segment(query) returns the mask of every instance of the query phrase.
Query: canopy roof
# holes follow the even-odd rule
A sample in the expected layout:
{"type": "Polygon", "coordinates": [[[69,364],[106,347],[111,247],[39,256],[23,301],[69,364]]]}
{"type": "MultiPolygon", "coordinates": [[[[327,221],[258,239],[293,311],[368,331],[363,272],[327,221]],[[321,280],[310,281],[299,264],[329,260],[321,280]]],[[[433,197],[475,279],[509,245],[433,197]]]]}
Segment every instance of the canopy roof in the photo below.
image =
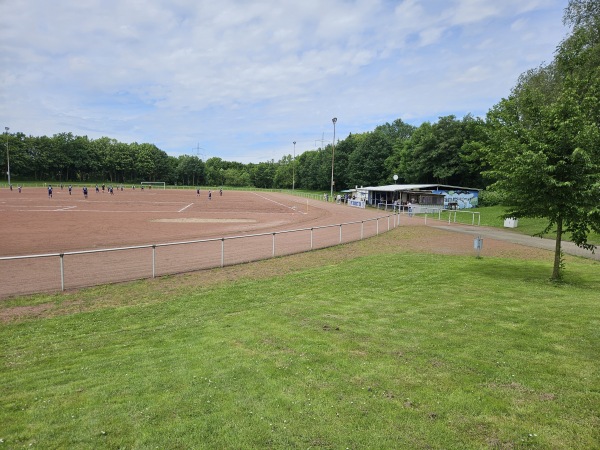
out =
{"type": "Polygon", "coordinates": [[[406,191],[433,190],[444,190],[451,189],[466,190],[479,191],[480,189],[456,186],[437,184],[392,184],[394,185],[380,186],[364,187],[358,188],[358,190],[365,191],[389,192],[406,191]]]}

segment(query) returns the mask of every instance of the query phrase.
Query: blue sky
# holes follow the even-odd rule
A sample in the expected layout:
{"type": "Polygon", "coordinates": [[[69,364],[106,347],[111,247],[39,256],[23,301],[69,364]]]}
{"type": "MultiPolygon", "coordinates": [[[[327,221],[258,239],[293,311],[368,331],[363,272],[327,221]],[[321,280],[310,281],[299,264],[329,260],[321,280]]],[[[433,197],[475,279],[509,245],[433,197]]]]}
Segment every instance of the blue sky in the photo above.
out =
{"type": "Polygon", "coordinates": [[[188,154],[246,163],[276,160],[296,150],[296,155],[333,140],[332,118],[337,116],[336,141],[354,133],[371,131],[378,125],[398,119],[416,125],[450,114],[483,116],[500,99],[507,96],[521,73],[553,58],[555,48],[568,31],[561,23],[567,0],[327,0],[271,1],[209,0],[0,0],[0,126],[35,136],[69,132],[94,139],[105,136],[124,142],[150,142],[173,156],[188,154]]]}

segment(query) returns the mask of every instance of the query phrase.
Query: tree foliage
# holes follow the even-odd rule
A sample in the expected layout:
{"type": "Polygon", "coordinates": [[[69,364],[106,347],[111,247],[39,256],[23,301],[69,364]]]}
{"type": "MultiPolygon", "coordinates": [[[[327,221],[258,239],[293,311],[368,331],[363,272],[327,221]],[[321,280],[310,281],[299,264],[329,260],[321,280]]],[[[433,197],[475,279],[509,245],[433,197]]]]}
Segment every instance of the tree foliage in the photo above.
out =
{"type": "Polygon", "coordinates": [[[491,166],[489,173],[496,181],[492,187],[505,193],[509,208],[507,216],[545,218],[548,222],[542,234],[555,227],[557,234],[552,279],[559,279],[561,275],[561,241],[563,232],[571,233],[572,241],[583,248],[594,249],[586,240],[591,229],[600,233],[600,104],[600,45],[597,16],[578,17],[576,11],[588,13],[595,10],[582,1],[571,1],[565,13],[566,21],[576,24],[573,32],[561,44],[552,63],[529,71],[520,77],[510,96],[493,107],[488,114],[490,144],[487,158],[491,166]]]}
{"type": "Polygon", "coordinates": [[[398,174],[402,181],[410,183],[436,183],[476,187],[483,187],[483,181],[480,174],[484,166],[482,149],[485,142],[484,122],[480,119],[467,115],[461,121],[452,115],[439,118],[437,123],[424,122],[407,138],[394,148],[394,152],[385,165],[398,174]]]}

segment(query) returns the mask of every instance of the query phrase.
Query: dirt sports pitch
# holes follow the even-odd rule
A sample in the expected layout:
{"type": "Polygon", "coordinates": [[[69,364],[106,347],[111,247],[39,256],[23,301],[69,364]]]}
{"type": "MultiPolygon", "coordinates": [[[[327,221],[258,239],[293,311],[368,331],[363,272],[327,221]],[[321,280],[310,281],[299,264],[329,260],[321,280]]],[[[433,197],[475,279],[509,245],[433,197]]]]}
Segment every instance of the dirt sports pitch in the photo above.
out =
{"type": "MultiPolygon", "coordinates": [[[[275,231],[292,230],[365,220],[384,215],[380,210],[359,209],[313,199],[270,192],[218,191],[201,190],[199,196],[195,190],[131,189],[97,192],[92,187],[85,199],[81,187],[73,188],[71,195],[66,187],[54,187],[51,199],[46,188],[24,188],[20,194],[14,187],[12,191],[5,188],[0,190],[0,257],[67,252],[164,243],[268,233],[275,231]]],[[[65,285],[69,288],[114,281],[148,277],[151,258],[150,249],[65,257],[65,285]]],[[[60,284],[58,257],[0,262],[0,296],[56,289],[60,284]]],[[[220,242],[215,242],[212,248],[188,246],[161,247],[157,265],[157,275],[219,266],[220,242]]],[[[246,239],[228,242],[226,265],[257,259],[251,253],[272,248],[266,242],[272,238],[266,235],[263,241],[246,239]]],[[[300,247],[299,239],[306,250],[306,236],[291,233],[281,238],[277,254],[293,252],[300,247]]],[[[332,227],[331,235],[339,232],[332,227]]]]}
{"type": "MultiPolygon", "coordinates": [[[[0,189],[0,257],[88,250],[248,235],[364,221],[388,214],[380,210],[355,208],[281,193],[236,191],[213,191],[210,200],[208,190],[201,190],[200,195],[194,190],[133,189],[115,190],[114,195],[91,188],[86,200],[80,187],[74,188],[70,196],[67,188],[54,187],[51,199],[45,188],[26,188],[21,191],[0,189]]],[[[65,284],[67,289],[151,276],[151,249],[65,256],[65,284]]],[[[60,275],[58,257],[0,262],[0,297],[60,289],[60,275]]],[[[220,240],[211,244],[161,247],[157,260],[157,275],[205,269],[219,266],[220,240]]],[[[473,254],[472,236],[421,226],[421,231],[408,240],[402,239],[398,243],[408,250],[452,254],[473,254]]],[[[271,236],[227,241],[227,265],[271,256],[271,236]]],[[[484,256],[515,256],[528,257],[543,251],[488,238],[483,251],[484,256]]],[[[285,233],[277,236],[277,255],[307,250],[308,233],[285,233]]],[[[336,243],[339,232],[336,226],[319,233],[322,245],[316,243],[315,248],[336,243]]],[[[359,239],[360,226],[344,228],[344,242],[359,239]]],[[[386,231],[390,221],[380,220],[378,224],[371,220],[367,237],[375,234],[375,225],[381,231],[386,231]]],[[[401,225],[423,225],[422,219],[402,216],[401,225]]]]}
{"type": "Polygon", "coordinates": [[[369,218],[382,215],[381,211],[363,210],[313,200],[276,193],[223,190],[222,197],[217,189],[209,199],[209,190],[201,190],[198,196],[195,190],[131,189],[115,190],[113,195],[90,188],[88,198],[84,199],[81,188],[74,188],[71,196],[66,189],[54,188],[50,199],[45,188],[24,188],[20,194],[15,190],[0,189],[0,256],[6,256],[93,249],[131,245],[154,244],[167,242],[249,234],[330,224],[369,218]]]}

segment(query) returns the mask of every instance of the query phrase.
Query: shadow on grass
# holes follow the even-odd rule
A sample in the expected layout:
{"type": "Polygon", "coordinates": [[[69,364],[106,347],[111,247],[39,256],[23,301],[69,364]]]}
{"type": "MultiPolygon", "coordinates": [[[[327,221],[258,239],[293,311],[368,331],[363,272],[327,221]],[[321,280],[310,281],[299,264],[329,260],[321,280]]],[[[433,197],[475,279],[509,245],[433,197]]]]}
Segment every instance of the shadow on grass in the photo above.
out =
{"type": "Polygon", "coordinates": [[[533,282],[537,283],[544,282],[542,283],[550,282],[550,278],[552,271],[552,266],[548,263],[526,260],[513,260],[501,259],[483,258],[481,259],[472,261],[469,265],[471,270],[481,276],[487,278],[505,282],[509,285],[518,282],[524,282],[528,283],[533,282]]]}
{"type": "Polygon", "coordinates": [[[580,289],[600,289],[599,265],[593,262],[579,264],[575,262],[568,263],[562,271],[562,278],[559,282],[551,280],[552,270],[552,263],[541,261],[482,258],[483,259],[470,261],[468,265],[469,269],[483,277],[497,281],[506,282],[507,286],[516,282],[535,283],[542,283],[546,285],[567,286],[575,286],[580,289]]]}

